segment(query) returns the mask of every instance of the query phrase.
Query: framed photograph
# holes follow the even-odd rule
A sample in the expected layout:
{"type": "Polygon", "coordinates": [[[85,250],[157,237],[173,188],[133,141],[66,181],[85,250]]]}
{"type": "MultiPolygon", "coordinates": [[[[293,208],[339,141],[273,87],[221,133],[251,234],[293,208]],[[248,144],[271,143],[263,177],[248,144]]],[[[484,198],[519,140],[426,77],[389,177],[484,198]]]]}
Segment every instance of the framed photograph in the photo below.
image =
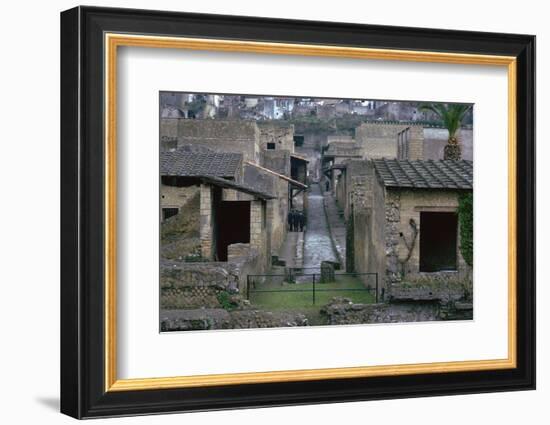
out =
{"type": "Polygon", "coordinates": [[[78,7],[61,13],[61,190],[62,194],[61,365],[61,412],[79,418],[535,389],[535,135],[535,36],[89,7],[78,7]]]}

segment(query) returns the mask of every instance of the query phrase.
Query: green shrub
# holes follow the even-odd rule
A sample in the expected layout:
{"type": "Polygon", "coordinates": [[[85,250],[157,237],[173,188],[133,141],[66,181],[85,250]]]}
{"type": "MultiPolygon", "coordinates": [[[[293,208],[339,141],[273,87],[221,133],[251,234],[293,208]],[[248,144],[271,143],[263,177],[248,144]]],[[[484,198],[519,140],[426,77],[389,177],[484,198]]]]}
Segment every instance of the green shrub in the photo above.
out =
{"type": "Polygon", "coordinates": [[[234,310],[234,309],[238,307],[237,303],[235,303],[231,294],[226,291],[222,291],[217,294],[218,303],[219,302],[222,308],[228,311],[234,310]]]}

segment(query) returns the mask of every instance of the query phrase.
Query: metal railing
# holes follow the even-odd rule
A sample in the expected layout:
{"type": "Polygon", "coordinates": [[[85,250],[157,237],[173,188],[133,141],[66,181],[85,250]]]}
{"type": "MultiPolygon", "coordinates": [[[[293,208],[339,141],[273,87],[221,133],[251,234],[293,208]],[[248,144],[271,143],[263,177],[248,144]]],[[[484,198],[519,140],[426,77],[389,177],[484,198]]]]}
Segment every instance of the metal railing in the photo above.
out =
{"type": "Polygon", "coordinates": [[[316,299],[318,294],[331,292],[338,293],[361,292],[369,292],[374,294],[375,303],[379,303],[379,284],[378,273],[334,273],[333,280],[328,280],[320,273],[314,273],[292,272],[293,273],[279,274],[247,275],[246,286],[246,298],[250,301],[251,294],[268,293],[290,293],[294,292],[298,293],[311,292],[312,305],[316,305],[316,299]],[[334,284],[346,278],[355,278],[360,280],[356,283],[362,283],[365,287],[335,287],[334,284]],[[311,286],[306,288],[306,284],[311,284],[311,286]]]}

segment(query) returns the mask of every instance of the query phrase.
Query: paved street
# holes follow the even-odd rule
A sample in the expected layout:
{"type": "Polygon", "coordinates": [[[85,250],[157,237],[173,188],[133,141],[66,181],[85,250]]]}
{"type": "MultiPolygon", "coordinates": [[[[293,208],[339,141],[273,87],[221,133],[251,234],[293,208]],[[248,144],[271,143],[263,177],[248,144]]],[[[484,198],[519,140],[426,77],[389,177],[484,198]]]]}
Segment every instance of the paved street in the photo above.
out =
{"type": "MultiPolygon", "coordinates": [[[[303,266],[305,268],[315,268],[320,269],[321,261],[337,261],[332,245],[323,205],[323,198],[319,184],[312,184],[308,196],[307,223],[307,228],[305,236],[305,248],[303,266]]],[[[307,273],[312,272],[307,269],[307,273]]]]}

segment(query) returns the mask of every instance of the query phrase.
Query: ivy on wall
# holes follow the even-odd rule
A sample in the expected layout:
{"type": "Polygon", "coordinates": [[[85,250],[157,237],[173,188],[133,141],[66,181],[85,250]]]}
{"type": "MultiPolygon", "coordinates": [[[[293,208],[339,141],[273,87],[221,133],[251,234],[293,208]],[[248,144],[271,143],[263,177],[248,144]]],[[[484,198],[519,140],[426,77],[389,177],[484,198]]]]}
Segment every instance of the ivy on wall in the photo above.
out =
{"type": "Polygon", "coordinates": [[[472,267],[473,265],[473,193],[470,192],[465,194],[460,195],[459,200],[458,216],[460,228],[460,249],[463,257],[467,264],[472,267]]]}

